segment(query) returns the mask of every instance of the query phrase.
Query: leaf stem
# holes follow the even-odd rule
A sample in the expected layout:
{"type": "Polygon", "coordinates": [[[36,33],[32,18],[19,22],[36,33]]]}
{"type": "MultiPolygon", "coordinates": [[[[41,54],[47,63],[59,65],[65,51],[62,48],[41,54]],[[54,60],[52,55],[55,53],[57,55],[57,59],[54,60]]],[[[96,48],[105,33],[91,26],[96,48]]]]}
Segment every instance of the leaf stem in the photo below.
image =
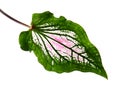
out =
{"type": "Polygon", "coordinates": [[[15,22],[27,27],[31,29],[31,26],[28,25],[12,17],[6,13],[1,9],[0,8],[0,12],[7,17],[12,20],[15,21],[15,22]]]}

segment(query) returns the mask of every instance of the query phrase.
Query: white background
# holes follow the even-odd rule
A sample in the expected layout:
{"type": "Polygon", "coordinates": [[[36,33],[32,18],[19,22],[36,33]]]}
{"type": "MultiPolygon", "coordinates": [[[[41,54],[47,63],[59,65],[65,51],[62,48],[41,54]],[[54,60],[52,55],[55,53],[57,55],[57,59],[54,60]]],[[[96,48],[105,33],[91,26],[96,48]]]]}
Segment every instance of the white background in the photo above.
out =
{"type": "Polygon", "coordinates": [[[49,72],[44,69],[42,65],[38,63],[37,59],[34,55],[33,53],[26,52],[21,50],[19,46],[18,40],[19,34],[21,31],[25,31],[29,29],[12,21],[7,18],[0,13],[0,89],[89,89],[120,89],[120,51],[119,53],[120,47],[120,4],[119,0],[0,0],[0,8],[11,15],[12,16],[21,21],[27,24],[30,24],[31,20],[32,13],[38,12],[50,11],[54,13],[56,17],[58,17],[62,15],[66,17],[68,19],[80,24],[82,26],[83,26],[89,38],[94,45],[99,49],[102,59],[103,65],[105,68],[107,72],[108,76],[108,81],[104,78],[93,73],[85,73],[77,71],[69,73],[58,74],[54,72],[49,72]]]}

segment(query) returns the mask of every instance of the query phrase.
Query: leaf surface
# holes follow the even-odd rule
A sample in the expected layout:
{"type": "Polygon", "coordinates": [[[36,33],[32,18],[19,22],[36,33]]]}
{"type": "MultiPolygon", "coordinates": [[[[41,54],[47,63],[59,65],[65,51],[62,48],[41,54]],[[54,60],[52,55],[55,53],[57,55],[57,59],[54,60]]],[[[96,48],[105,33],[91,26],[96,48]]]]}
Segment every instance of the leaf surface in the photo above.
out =
{"type": "Polygon", "coordinates": [[[58,73],[69,72],[76,70],[84,72],[92,72],[107,78],[107,75],[103,67],[100,55],[97,49],[89,40],[84,30],[80,25],[69,20],[67,20],[62,16],[61,16],[58,18],[54,17],[52,13],[48,11],[47,12],[41,13],[37,13],[33,14],[32,21],[31,26],[32,24],[32,29],[29,30],[25,32],[22,32],[19,37],[19,42],[22,49],[26,51],[33,51],[37,57],[39,62],[43,65],[46,70],[58,72],[58,73]]]}

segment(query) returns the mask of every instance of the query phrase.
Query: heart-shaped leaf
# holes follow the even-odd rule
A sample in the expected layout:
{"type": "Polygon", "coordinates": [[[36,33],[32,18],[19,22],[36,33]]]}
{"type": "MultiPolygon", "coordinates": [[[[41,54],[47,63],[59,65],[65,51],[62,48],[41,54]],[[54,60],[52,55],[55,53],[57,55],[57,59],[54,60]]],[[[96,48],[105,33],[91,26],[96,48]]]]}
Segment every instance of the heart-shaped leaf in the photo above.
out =
{"type": "Polygon", "coordinates": [[[101,58],[99,53],[95,46],[90,42],[83,28],[79,25],[69,20],[67,20],[62,16],[58,18],[54,17],[52,13],[48,11],[47,12],[41,13],[37,13],[33,14],[32,21],[32,29],[31,29],[28,31],[23,32],[20,34],[19,41],[20,44],[22,49],[28,51],[33,51],[37,57],[39,62],[43,65],[46,70],[53,71],[60,73],[65,72],[70,72],[76,70],[84,72],[92,72],[100,75],[106,78],[107,78],[107,75],[102,65],[101,58]]]}

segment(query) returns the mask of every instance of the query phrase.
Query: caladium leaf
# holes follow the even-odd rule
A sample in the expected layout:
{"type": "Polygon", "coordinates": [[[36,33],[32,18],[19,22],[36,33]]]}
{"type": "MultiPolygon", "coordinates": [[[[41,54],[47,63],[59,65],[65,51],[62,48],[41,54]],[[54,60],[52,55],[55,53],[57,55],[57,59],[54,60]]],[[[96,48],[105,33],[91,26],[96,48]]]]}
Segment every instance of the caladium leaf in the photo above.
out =
{"type": "Polygon", "coordinates": [[[67,20],[62,16],[58,18],[54,17],[52,13],[48,11],[47,12],[41,13],[37,13],[33,14],[32,21],[31,26],[32,24],[32,28],[27,31],[21,32],[20,36],[19,37],[19,42],[22,49],[26,51],[33,51],[37,57],[39,62],[43,65],[46,70],[58,72],[58,73],[69,72],[76,70],[84,72],[92,72],[107,78],[107,75],[102,65],[101,58],[99,53],[97,49],[89,40],[83,28],[79,25],[69,20],[67,20]]]}

